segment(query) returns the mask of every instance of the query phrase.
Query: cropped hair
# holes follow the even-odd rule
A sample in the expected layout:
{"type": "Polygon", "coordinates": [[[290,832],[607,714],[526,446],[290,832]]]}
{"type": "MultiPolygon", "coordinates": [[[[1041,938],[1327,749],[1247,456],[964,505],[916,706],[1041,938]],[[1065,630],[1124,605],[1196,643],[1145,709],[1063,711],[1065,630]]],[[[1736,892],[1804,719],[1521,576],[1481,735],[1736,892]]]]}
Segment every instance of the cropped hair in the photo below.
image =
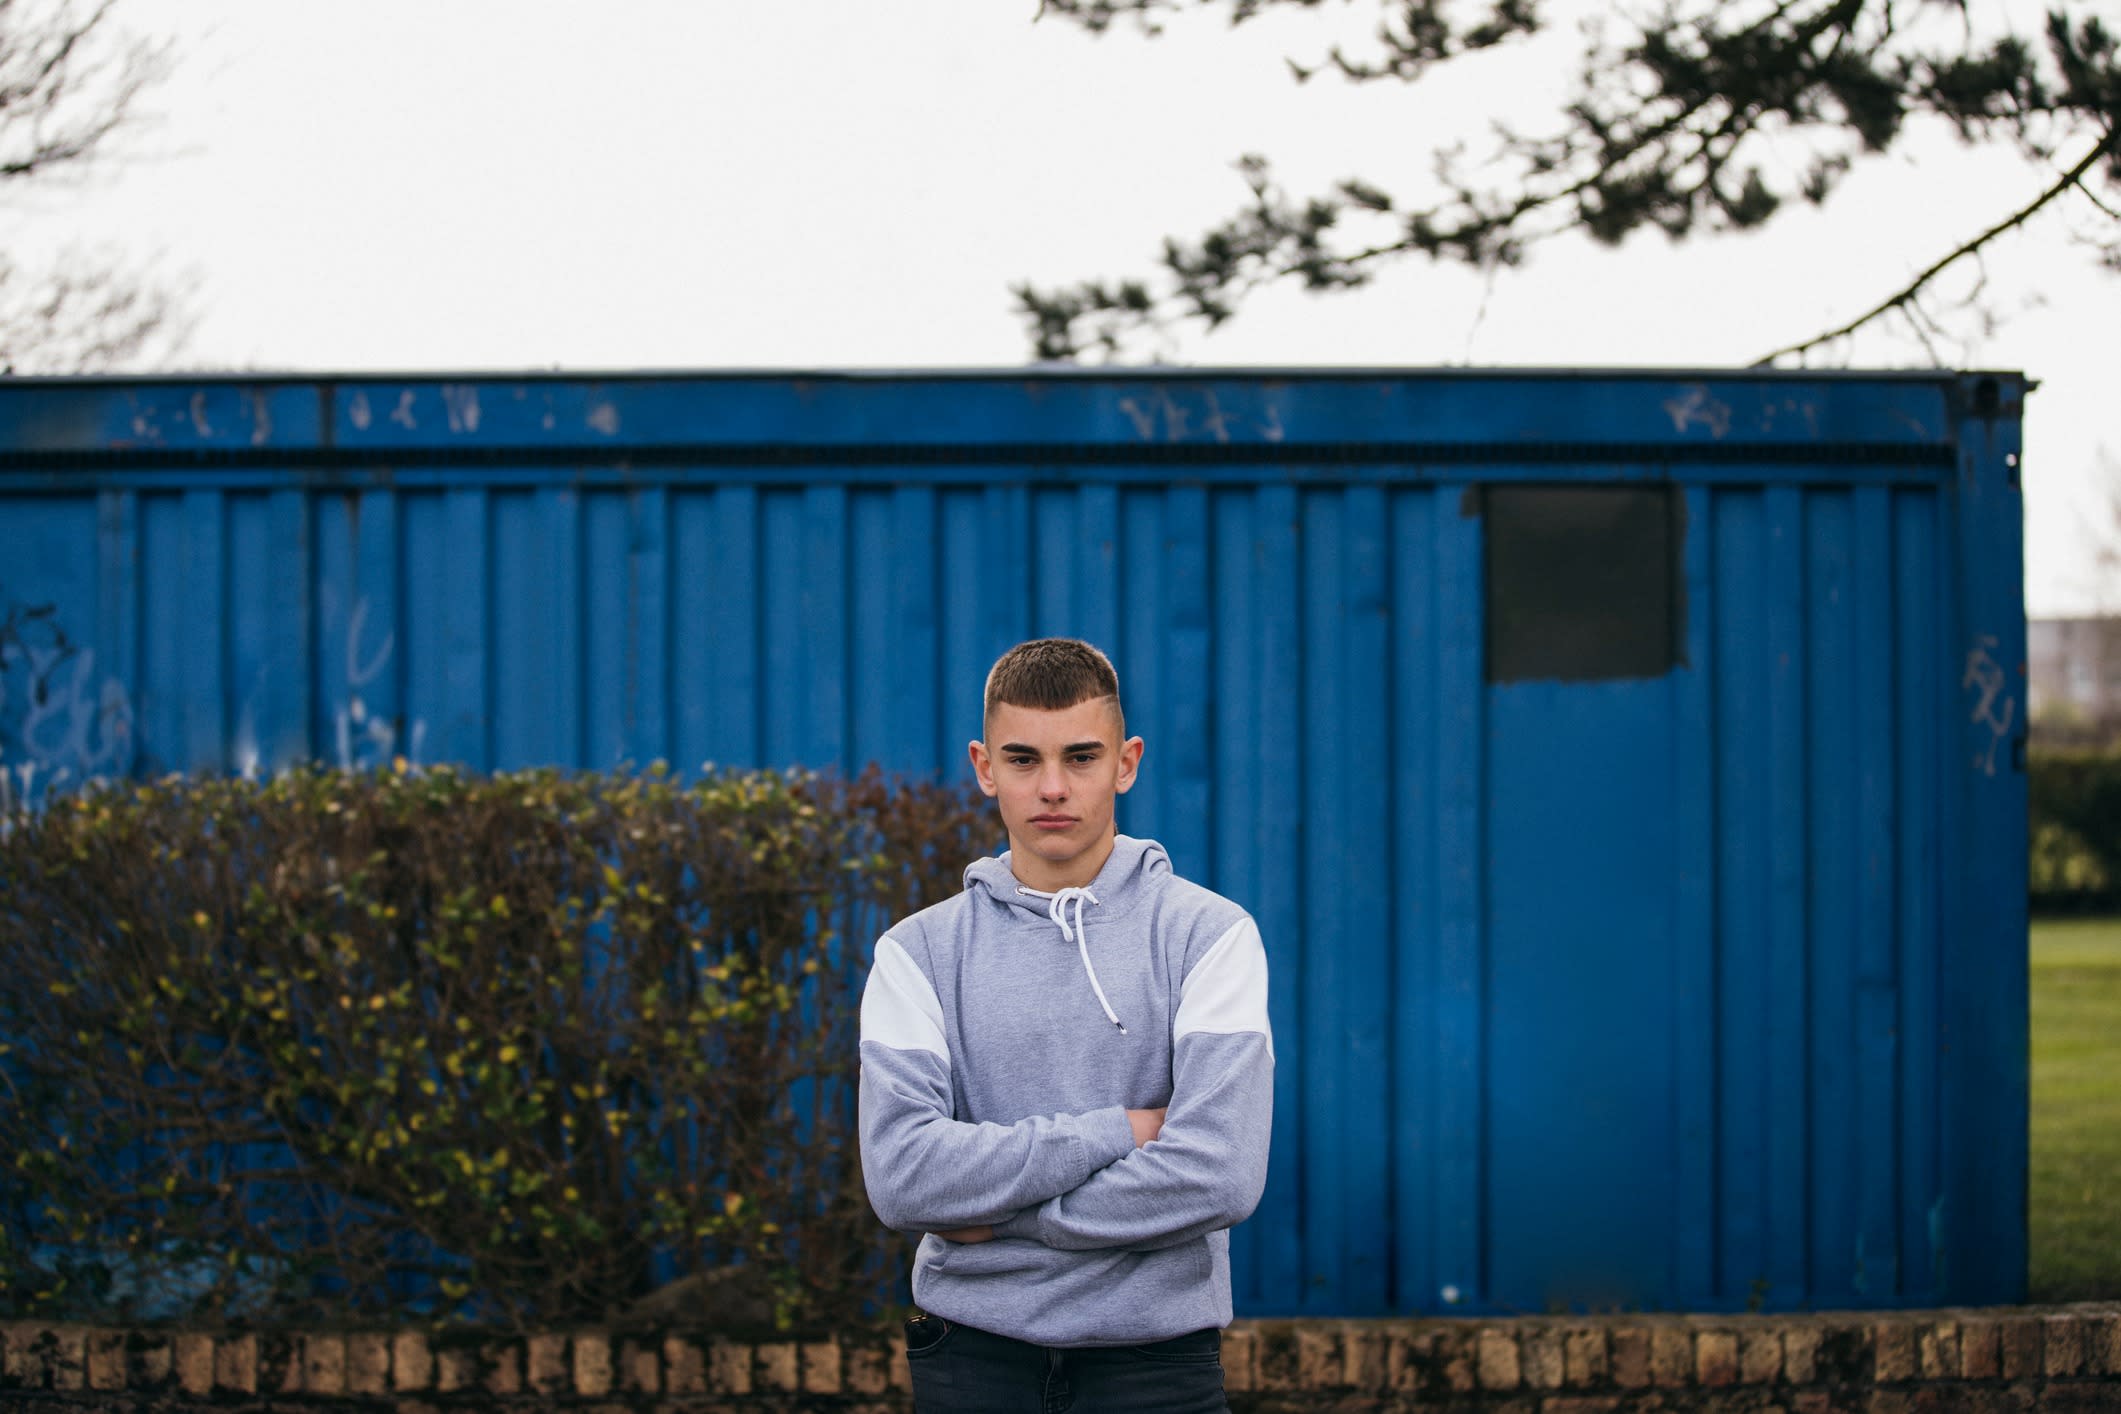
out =
{"type": "Polygon", "coordinates": [[[1007,705],[1043,710],[1062,710],[1090,700],[1110,697],[1122,737],[1126,734],[1116,671],[1104,653],[1086,642],[1068,638],[1043,638],[1020,643],[1003,654],[992,667],[985,683],[984,712],[989,717],[998,706],[1007,705]]]}

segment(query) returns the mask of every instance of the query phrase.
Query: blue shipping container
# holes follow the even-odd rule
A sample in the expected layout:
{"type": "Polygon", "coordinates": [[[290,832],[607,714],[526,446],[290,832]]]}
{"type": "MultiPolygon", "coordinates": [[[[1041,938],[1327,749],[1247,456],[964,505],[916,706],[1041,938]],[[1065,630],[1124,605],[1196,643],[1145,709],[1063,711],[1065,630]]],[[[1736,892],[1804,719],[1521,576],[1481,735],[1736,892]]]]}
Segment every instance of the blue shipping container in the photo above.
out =
{"type": "Polygon", "coordinates": [[[2015,1301],[2024,1295],[2027,1011],[2019,375],[1983,374],[1016,371],[961,374],[0,381],[0,604],[48,604],[78,650],[34,697],[27,653],[0,667],[0,766],[17,796],[97,775],[450,761],[480,768],[635,761],[962,770],[987,664],[1023,636],[1079,634],[1111,650],[1149,754],[1121,827],[1164,840],[1179,868],[1249,906],[1268,940],[1279,1063],[1272,1179],[1258,1214],[1234,1234],[1239,1310],[1255,1314],[1932,1305],[2015,1301]]]}

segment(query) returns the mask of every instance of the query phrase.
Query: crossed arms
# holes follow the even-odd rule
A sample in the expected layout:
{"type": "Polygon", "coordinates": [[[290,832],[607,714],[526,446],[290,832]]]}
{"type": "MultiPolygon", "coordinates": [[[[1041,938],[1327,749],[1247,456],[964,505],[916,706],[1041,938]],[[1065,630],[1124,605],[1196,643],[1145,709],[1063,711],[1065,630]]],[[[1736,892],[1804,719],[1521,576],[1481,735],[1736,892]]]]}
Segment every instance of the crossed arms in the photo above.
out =
{"type": "MultiPolygon", "coordinates": [[[[1167,1106],[1153,1109],[1127,1109],[1125,1113],[1131,1128],[1136,1149],[1145,1146],[1158,1136],[1167,1113],[1167,1106]]],[[[933,1235],[945,1241],[962,1244],[978,1243],[992,1240],[996,1234],[992,1225],[980,1225],[937,1232],[933,1235]]]]}
{"type": "Polygon", "coordinates": [[[1264,956],[1255,926],[1246,918],[1226,932],[1188,973],[1173,1031],[1173,1092],[1166,1110],[1130,1110],[1117,1105],[1080,1114],[1036,1115],[1008,1125],[953,1120],[949,1054],[935,992],[905,949],[888,936],[880,942],[864,1003],[860,1100],[862,1157],[870,1201],[886,1225],[908,1233],[929,1232],[956,1242],[1019,1237],[1059,1249],[1154,1249],[1191,1241],[1248,1217],[1264,1185],[1272,1103],[1272,1053],[1266,1021],[1264,956]]]}

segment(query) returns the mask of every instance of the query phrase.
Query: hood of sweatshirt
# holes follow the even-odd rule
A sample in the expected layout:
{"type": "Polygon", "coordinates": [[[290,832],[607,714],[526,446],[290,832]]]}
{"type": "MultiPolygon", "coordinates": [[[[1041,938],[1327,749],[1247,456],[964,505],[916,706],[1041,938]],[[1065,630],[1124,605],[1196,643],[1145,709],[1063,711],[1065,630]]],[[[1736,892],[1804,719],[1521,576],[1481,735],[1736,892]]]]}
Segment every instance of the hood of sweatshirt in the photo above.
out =
{"type": "Polygon", "coordinates": [[[1047,892],[1028,887],[1012,873],[1010,852],[973,861],[963,875],[966,890],[1004,907],[1017,909],[1046,920],[1057,930],[1056,941],[1076,945],[1087,979],[1108,1019],[1123,1035],[1127,1029],[1107,999],[1091,961],[1085,934],[1086,926],[1114,921],[1127,915],[1144,900],[1156,881],[1172,873],[1166,850],[1155,841],[1115,835],[1112,852],[1090,884],[1047,892]]]}

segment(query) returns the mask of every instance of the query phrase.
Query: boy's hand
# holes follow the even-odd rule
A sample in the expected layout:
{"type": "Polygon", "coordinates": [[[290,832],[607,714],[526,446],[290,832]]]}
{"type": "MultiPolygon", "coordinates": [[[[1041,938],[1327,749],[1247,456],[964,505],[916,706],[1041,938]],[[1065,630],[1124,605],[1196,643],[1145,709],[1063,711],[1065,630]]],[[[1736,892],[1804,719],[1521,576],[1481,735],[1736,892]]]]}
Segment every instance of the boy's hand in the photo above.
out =
{"type": "Polygon", "coordinates": [[[1165,1108],[1150,1109],[1128,1109],[1126,1113],[1133,1131],[1135,1146],[1140,1148],[1157,1138],[1163,1125],[1166,1112],[1165,1108]]]}
{"type": "Polygon", "coordinates": [[[984,1225],[938,1232],[933,1235],[942,1240],[955,1243],[968,1244],[990,1241],[995,1236],[991,1226],[984,1225]]]}

